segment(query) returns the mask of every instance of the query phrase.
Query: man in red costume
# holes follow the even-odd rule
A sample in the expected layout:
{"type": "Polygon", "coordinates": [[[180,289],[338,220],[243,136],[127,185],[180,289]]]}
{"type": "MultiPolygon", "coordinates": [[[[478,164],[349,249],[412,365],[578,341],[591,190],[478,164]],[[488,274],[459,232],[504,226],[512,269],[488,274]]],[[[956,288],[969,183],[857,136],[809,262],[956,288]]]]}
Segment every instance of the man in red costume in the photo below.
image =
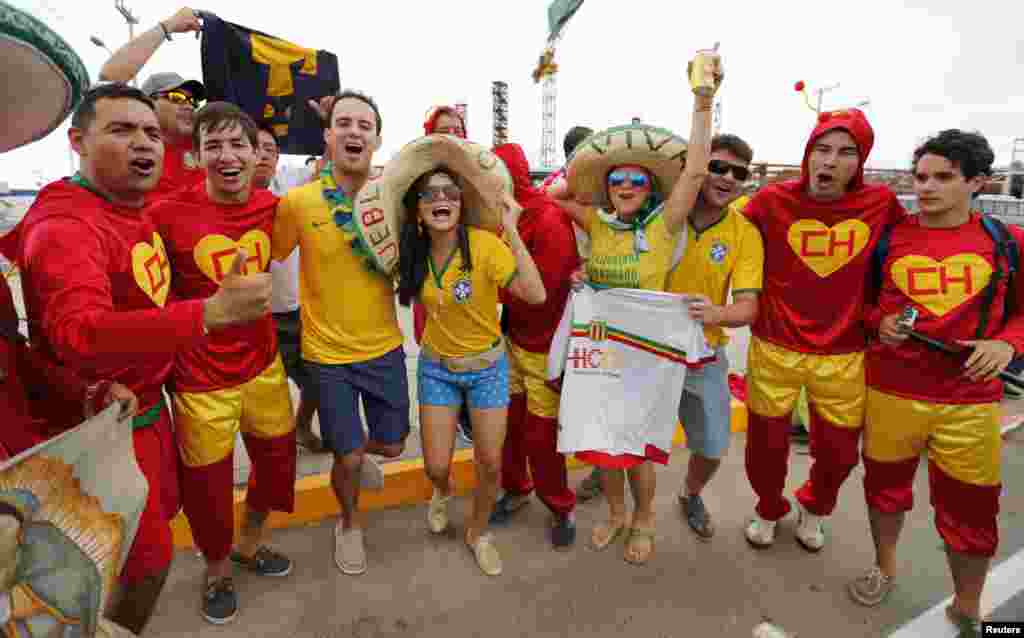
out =
{"type": "Polygon", "coordinates": [[[213,296],[174,303],[169,294],[171,272],[163,241],[143,209],[147,193],[154,188],[161,173],[163,147],[154,102],[136,89],[120,84],[107,84],[87,92],[74,114],[68,134],[73,149],[81,158],[81,170],[74,177],[49,184],[40,193],[17,229],[17,248],[12,258],[19,265],[33,340],[44,357],[74,369],[80,377],[121,382],[137,396],[141,407],[132,422],[136,459],[149,485],[147,502],[120,578],[124,587],[111,617],[116,623],[140,635],[151,614],[167,575],[174,551],[169,523],[179,510],[177,452],[162,389],[176,355],[202,344],[208,334],[264,316],[269,309],[270,275],[243,276],[231,273],[213,296]]]}
{"type": "MultiPolygon", "coordinates": [[[[150,76],[142,85],[142,91],[155,101],[165,148],[163,171],[157,186],[150,194],[151,199],[160,198],[180,188],[201,184],[204,179],[192,141],[192,133],[194,112],[205,98],[205,87],[195,79],[187,81],[175,72],[160,72],[150,76]]],[[[127,82],[134,78],[165,41],[171,41],[171,34],[195,32],[201,29],[200,20],[191,8],[185,7],[122,46],[104,65],[100,72],[100,80],[127,82]]]]}
{"type": "Polygon", "coordinates": [[[505,492],[497,503],[490,522],[499,524],[506,522],[511,514],[527,502],[530,493],[535,487],[539,497],[555,516],[550,539],[557,550],[571,547],[575,540],[575,494],[568,487],[565,457],[557,451],[559,393],[547,384],[547,354],[565,307],[570,289],[570,277],[580,264],[571,222],[556,203],[533,186],[530,179],[528,161],[522,148],[516,144],[503,144],[494,151],[504,162],[513,180],[515,199],[524,208],[518,224],[518,230],[541,274],[548,297],[544,305],[537,307],[503,295],[504,312],[508,317],[508,338],[511,367],[509,416],[502,461],[502,486],[505,492]]]}
{"type": "MultiPolygon", "coordinates": [[[[293,511],[296,456],[293,414],[285,370],[277,348],[276,327],[271,313],[255,321],[211,336],[204,345],[177,356],[170,383],[174,396],[175,425],[182,462],[182,499],[194,537],[208,564],[201,610],[205,619],[214,624],[225,624],[237,616],[238,602],[232,579],[232,562],[264,576],[285,576],[293,569],[290,559],[264,546],[269,511],[293,511]],[[240,430],[252,465],[246,499],[247,512],[237,553],[231,553],[234,529],[233,470],[234,443],[240,430]]],[[[206,183],[175,192],[152,205],[150,214],[165,242],[173,271],[172,292],[183,299],[203,298],[214,293],[239,259],[244,273],[265,273],[269,270],[271,237],[278,198],[267,189],[254,189],[252,179],[258,159],[258,129],[253,119],[233,104],[214,101],[198,112],[192,140],[206,175],[206,183]]]]}
{"type": "Polygon", "coordinates": [[[883,228],[902,219],[905,214],[894,193],[885,186],[864,184],[864,166],[873,145],[874,133],[864,114],[856,109],[821,114],[806,146],[800,179],[766,186],[748,203],[745,212],[764,237],[764,290],[748,353],[749,420],[746,447],[746,474],[758,498],[755,513],[745,529],[746,540],[756,547],[769,547],[774,541],[776,524],[791,508],[783,493],[787,473],[791,416],[802,388],[806,388],[811,416],[811,454],[813,458],[810,477],[796,493],[800,515],[795,537],[806,551],[817,552],[826,544],[822,520],[834,510],[839,489],[858,460],[858,443],[863,425],[865,396],[864,355],[867,339],[863,322],[865,289],[872,250],[883,228]]]}
{"type": "MultiPolygon", "coordinates": [[[[975,133],[948,129],[927,141],[914,152],[914,187],[921,211],[892,229],[887,258],[880,268],[881,293],[869,320],[881,340],[872,344],[866,358],[868,388],[864,444],[865,491],[877,554],[875,566],[848,587],[853,600],[868,607],[882,603],[894,585],[896,547],[906,512],[913,507],[913,479],[923,451],[929,456],[929,482],[936,527],[945,545],[956,592],[947,616],[964,630],[960,635],[980,635],[980,600],[990,560],[998,545],[1001,446],[999,408],[1003,386],[997,376],[1015,356],[1024,351],[1024,316],[1018,304],[1024,297],[1024,280],[1018,272],[1007,286],[1008,258],[998,254],[994,238],[982,225],[982,214],[971,210],[971,201],[989,178],[995,155],[986,139],[975,133]],[[909,306],[919,313],[913,330],[948,344],[967,346],[960,355],[948,355],[909,338],[899,321],[902,311],[909,306]]],[[[1007,230],[1018,246],[1024,245],[1024,229],[1008,225],[1007,230]]]]}

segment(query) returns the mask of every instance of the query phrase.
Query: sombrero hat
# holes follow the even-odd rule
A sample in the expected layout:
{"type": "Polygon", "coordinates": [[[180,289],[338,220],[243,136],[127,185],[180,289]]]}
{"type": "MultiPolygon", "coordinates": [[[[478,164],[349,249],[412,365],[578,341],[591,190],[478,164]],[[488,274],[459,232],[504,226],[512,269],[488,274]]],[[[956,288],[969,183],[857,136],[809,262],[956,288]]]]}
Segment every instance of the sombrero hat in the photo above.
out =
{"type": "Polygon", "coordinates": [[[40,139],[52,132],[64,121],[76,106],[89,85],[88,73],[80,58],[62,38],[35,17],[0,0],[0,96],[0,152],[5,152],[40,139]]]}
{"type": "Polygon", "coordinates": [[[390,275],[396,271],[399,257],[399,238],[406,215],[403,199],[415,180],[442,165],[455,174],[463,193],[462,222],[496,232],[500,229],[503,210],[502,192],[513,193],[512,179],[503,161],[486,147],[451,135],[434,134],[418,138],[404,147],[385,165],[381,174],[371,177],[357,195],[353,215],[354,225],[359,236],[358,248],[377,270],[390,275]]]}
{"type": "Polygon", "coordinates": [[[589,195],[598,200],[604,200],[606,190],[605,181],[610,170],[617,165],[631,164],[644,167],[655,177],[657,189],[664,199],[670,194],[684,167],[687,149],[687,141],[668,130],[643,124],[633,124],[615,127],[592,134],[577,146],[568,163],[567,176],[570,192],[589,195]]]}

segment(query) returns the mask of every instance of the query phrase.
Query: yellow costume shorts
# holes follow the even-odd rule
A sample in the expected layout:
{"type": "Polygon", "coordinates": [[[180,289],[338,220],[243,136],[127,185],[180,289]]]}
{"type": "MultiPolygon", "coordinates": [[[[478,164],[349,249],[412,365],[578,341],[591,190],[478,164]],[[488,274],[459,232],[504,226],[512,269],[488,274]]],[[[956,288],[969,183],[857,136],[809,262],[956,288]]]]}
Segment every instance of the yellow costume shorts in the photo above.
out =
{"type": "Polygon", "coordinates": [[[295,428],[289,389],[281,357],[277,355],[272,363],[257,376],[242,384],[231,388],[198,393],[179,393],[174,396],[174,418],[179,447],[184,463],[190,467],[201,467],[220,461],[233,452],[235,440],[238,432],[262,438],[274,438],[288,434],[295,428]]]}
{"type": "Polygon", "coordinates": [[[966,484],[985,486],[991,486],[1000,484],[1001,442],[999,405],[994,403],[976,404],[942,404],[903,398],[868,389],[864,441],[864,453],[867,458],[882,463],[903,461],[916,457],[927,449],[930,459],[949,477],[966,484]]]}
{"type": "Polygon", "coordinates": [[[859,428],[863,425],[866,391],[863,352],[834,355],[817,355],[798,352],[752,337],[748,354],[748,407],[755,414],[772,418],[790,416],[796,407],[801,388],[806,388],[808,402],[820,416],[838,427],[859,428]]]}
{"type": "Polygon", "coordinates": [[[558,418],[560,395],[547,384],[547,352],[537,353],[527,351],[509,342],[510,367],[509,378],[509,392],[511,396],[525,393],[527,398],[527,410],[531,414],[545,418],[558,418]]]}

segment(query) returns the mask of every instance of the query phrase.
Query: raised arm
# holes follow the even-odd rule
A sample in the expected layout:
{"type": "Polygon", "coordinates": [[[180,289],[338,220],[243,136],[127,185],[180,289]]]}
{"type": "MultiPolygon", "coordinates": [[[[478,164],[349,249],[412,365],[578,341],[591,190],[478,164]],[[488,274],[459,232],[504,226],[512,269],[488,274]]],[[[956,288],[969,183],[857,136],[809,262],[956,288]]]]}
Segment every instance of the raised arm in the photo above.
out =
{"type": "Polygon", "coordinates": [[[505,193],[504,198],[506,209],[503,219],[503,223],[512,253],[515,259],[516,274],[507,287],[509,293],[532,305],[537,305],[545,303],[547,295],[543,281],[533,259],[518,232],[517,225],[522,209],[510,194],[505,193]]]}
{"type": "MultiPolygon", "coordinates": [[[[687,151],[686,163],[681,178],[677,182],[664,206],[663,215],[669,232],[676,233],[684,228],[687,218],[695,204],[707,172],[710,151],[712,112],[714,93],[702,95],[701,86],[695,86],[691,130],[687,151]]],[[[715,78],[714,91],[720,84],[722,76],[720,60],[716,53],[704,52],[704,76],[715,78]]]]}
{"type": "Polygon", "coordinates": [[[184,7],[176,13],[130,41],[117,50],[101,69],[100,80],[126,82],[134,78],[151,58],[164,41],[169,40],[170,34],[201,31],[201,23],[195,12],[190,7],[184,7]]]}

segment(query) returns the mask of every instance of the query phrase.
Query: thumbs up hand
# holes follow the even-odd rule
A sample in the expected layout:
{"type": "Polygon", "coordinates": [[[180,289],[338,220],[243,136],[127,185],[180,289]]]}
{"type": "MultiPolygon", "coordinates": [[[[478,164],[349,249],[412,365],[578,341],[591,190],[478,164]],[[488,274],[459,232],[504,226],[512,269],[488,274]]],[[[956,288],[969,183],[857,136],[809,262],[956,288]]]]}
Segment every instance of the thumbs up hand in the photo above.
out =
{"type": "Polygon", "coordinates": [[[204,319],[207,330],[211,331],[230,325],[245,323],[261,318],[270,312],[271,277],[269,273],[244,274],[244,266],[248,257],[247,252],[243,249],[239,249],[229,270],[222,280],[220,289],[211,297],[206,300],[204,311],[204,319]]]}

